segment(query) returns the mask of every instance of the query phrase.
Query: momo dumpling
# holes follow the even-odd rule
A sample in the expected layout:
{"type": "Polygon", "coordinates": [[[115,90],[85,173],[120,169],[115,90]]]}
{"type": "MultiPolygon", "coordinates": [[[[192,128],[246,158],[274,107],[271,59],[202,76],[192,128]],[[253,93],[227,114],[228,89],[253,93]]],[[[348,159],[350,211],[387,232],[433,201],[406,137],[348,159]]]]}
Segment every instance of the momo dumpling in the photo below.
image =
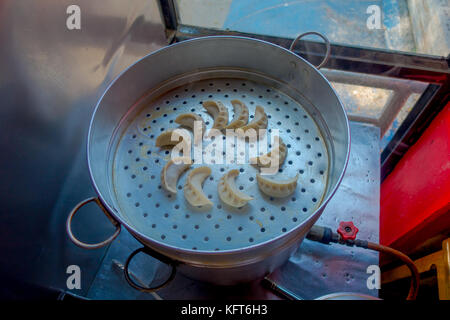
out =
{"type": "Polygon", "coordinates": [[[205,110],[213,117],[214,121],[213,125],[211,129],[215,129],[220,130],[224,129],[227,126],[228,122],[228,110],[221,102],[217,101],[218,102],[212,101],[206,101],[202,103],[202,104],[205,110]]]}
{"type": "MultiPolygon", "coordinates": [[[[287,155],[287,148],[283,141],[282,141],[281,137],[278,137],[278,146],[266,154],[258,157],[252,158],[250,160],[251,163],[254,164],[259,167],[266,168],[272,166],[272,162],[273,160],[277,164],[277,168],[281,167],[285,160],[287,155]]],[[[277,139],[277,137],[274,138],[277,139]]]]}
{"type": "Polygon", "coordinates": [[[187,157],[178,157],[172,159],[168,162],[166,164],[163,168],[161,172],[161,184],[164,189],[168,191],[173,193],[177,193],[177,183],[181,174],[185,171],[190,168],[192,164],[192,160],[187,157]]]}
{"type": "Polygon", "coordinates": [[[255,110],[254,117],[248,124],[240,128],[241,129],[245,132],[246,131],[250,129],[251,129],[255,130],[258,134],[258,130],[262,129],[266,129],[268,124],[268,118],[265,112],[263,107],[259,106],[256,106],[255,110]]]}
{"type": "Polygon", "coordinates": [[[234,207],[241,207],[247,204],[248,201],[253,200],[253,198],[238,190],[235,184],[235,179],[239,174],[239,170],[233,169],[224,174],[221,178],[218,185],[218,193],[221,200],[228,205],[234,207]]]}
{"type": "Polygon", "coordinates": [[[248,123],[249,112],[247,107],[244,103],[239,100],[232,100],[231,103],[233,106],[234,111],[234,115],[232,121],[224,128],[227,129],[235,129],[240,128],[244,126],[248,123]]]}
{"type": "Polygon", "coordinates": [[[180,115],[176,118],[174,122],[180,125],[188,128],[193,132],[194,138],[194,143],[198,143],[202,141],[202,138],[206,131],[206,127],[205,123],[203,119],[200,115],[193,113],[185,113],[180,115]],[[194,129],[196,128],[195,125],[196,121],[199,124],[202,131],[196,133],[194,129]]]}
{"type": "Polygon", "coordinates": [[[156,139],[155,145],[158,147],[171,146],[177,145],[178,143],[182,142],[185,144],[190,146],[191,137],[188,131],[184,129],[169,129],[160,134],[156,139]]]}
{"type": "Polygon", "coordinates": [[[261,174],[257,174],[256,177],[259,188],[262,192],[269,196],[276,197],[280,198],[288,196],[294,192],[297,186],[297,181],[299,176],[298,174],[294,177],[283,180],[276,180],[267,176],[262,176],[261,174]]]}
{"type": "Polygon", "coordinates": [[[202,185],[205,180],[211,173],[211,169],[206,166],[201,166],[203,167],[198,167],[190,171],[185,184],[184,189],[184,194],[185,198],[188,202],[190,204],[195,207],[206,206],[212,206],[213,204],[207,197],[204,193],[202,185]]]}

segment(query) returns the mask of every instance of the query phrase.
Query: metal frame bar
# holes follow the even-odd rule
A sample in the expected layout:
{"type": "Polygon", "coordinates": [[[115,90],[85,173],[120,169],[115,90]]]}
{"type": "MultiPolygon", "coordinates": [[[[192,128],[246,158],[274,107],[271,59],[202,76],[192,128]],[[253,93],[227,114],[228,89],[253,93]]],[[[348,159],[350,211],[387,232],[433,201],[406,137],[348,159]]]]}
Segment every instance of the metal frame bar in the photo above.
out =
{"type": "Polygon", "coordinates": [[[160,8],[162,19],[166,29],[173,30],[177,30],[178,26],[178,17],[176,12],[176,8],[174,0],[159,0],[158,3],[160,8]]]}
{"type": "MultiPolygon", "coordinates": [[[[432,120],[442,109],[449,99],[450,54],[447,58],[413,53],[353,46],[335,43],[331,44],[331,56],[325,68],[361,74],[387,77],[391,80],[396,79],[413,80],[427,83],[427,87],[413,108],[381,155],[382,173],[382,182],[394,168],[397,163],[406,152],[417,140],[432,120]]],[[[174,0],[159,0],[166,29],[170,34],[170,42],[176,42],[204,36],[219,35],[229,35],[250,37],[270,42],[288,48],[294,39],[232,31],[184,25],[177,20],[176,10],[174,0]]],[[[383,133],[387,130],[411,92],[401,91],[394,94],[388,102],[381,115],[377,120],[352,114],[353,120],[368,122],[380,126],[383,133]]],[[[299,40],[294,52],[316,65],[324,58],[325,48],[324,43],[307,40],[299,40]]]]}
{"type": "MultiPolygon", "coordinates": [[[[349,46],[333,43],[331,46],[331,56],[325,68],[331,69],[383,76],[393,78],[397,78],[421,81],[429,83],[444,83],[447,79],[449,71],[449,63],[448,58],[433,56],[362,47],[349,46]]],[[[179,24],[175,35],[176,41],[182,41],[203,36],[220,35],[228,35],[250,37],[270,42],[289,49],[293,39],[231,31],[197,27],[179,24]]],[[[313,64],[318,64],[324,59],[325,47],[324,43],[308,40],[300,40],[293,51],[297,54],[305,58],[313,64]]]]}
{"type": "Polygon", "coordinates": [[[448,80],[446,84],[441,85],[431,84],[430,83],[406,118],[396,132],[394,136],[381,154],[381,182],[385,179],[394,168],[397,163],[412,145],[416,142],[438,113],[442,110],[449,100],[450,96],[450,88],[448,80]]]}

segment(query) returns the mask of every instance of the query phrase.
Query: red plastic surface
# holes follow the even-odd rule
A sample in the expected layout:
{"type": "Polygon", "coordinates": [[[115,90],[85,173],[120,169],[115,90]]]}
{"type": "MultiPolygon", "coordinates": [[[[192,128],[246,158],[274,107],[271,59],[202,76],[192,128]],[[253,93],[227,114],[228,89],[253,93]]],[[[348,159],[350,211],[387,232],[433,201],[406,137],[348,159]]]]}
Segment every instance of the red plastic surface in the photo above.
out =
{"type": "Polygon", "coordinates": [[[419,139],[407,152],[397,165],[391,174],[386,178],[381,187],[380,228],[380,242],[385,245],[390,245],[414,230],[422,228],[424,224],[439,220],[440,216],[447,214],[450,200],[450,104],[449,102],[437,116],[419,139]]]}
{"type": "Polygon", "coordinates": [[[355,240],[357,234],[359,230],[353,223],[352,221],[348,221],[348,222],[341,221],[337,230],[343,240],[355,240]]]}

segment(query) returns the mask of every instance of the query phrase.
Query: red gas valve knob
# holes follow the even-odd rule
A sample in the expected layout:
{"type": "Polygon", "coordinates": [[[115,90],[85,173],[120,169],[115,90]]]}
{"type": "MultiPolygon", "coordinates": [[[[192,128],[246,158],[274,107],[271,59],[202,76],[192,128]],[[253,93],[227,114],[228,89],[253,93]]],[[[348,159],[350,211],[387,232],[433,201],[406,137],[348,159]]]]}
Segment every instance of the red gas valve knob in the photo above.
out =
{"type": "Polygon", "coordinates": [[[357,234],[359,230],[353,223],[352,221],[347,222],[341,221],[337,230],[341,237],[344,241],[351,240],[355,240],[357,234]]]}

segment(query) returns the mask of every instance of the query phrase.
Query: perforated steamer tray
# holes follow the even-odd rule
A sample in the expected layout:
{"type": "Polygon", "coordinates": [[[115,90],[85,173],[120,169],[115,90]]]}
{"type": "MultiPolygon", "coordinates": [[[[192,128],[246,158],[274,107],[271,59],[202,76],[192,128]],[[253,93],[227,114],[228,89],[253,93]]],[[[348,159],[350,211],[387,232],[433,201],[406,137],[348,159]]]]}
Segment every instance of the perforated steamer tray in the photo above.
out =
{"type": "MultiPolygon", "coordinates": [[[[205,251],[218,251],[242,248],[267,241],[296,227],[316,210],[326,192],[329,163],[328,149],[332,148],[326,138],[327,129],[314,107],[297,92],[291,92],[279,82],[258,74],[235,70],[215,70],[181,76],[165,83],[151,92],[131,109],[124,117],[116,130],[111,147],[109,169],[111,173],[110,192],[124,220],[140,232],[161,243],[178,248],[205,251]],[[170,149],[155,147],[156,137],[166,130],[179,127],[174,121],[177,116],[183,113],[193,112],[201,115],[209,130],[214,121],[202,106],[202,101],[210,100],[221,101],[229,110],[230,122],[233,116],[233,109],[230,102],[237,98],[248,106],[251,121],[256,105],[262,106],[268,116],[268,133],[277,129],[288,149],[287,157],[280,170],[280,176],[289,177],[299,174],[298,184],[294,193],[285,198],[273,198],[261,193],[256,182],[257,168],[249,164],[224,163],[220,164],[194,164],[192,168],[207,165],[212,169],[212,175],[204,181],[203,190],[214,205],[210,210],[191,207],[185,200],[182,189],[186,180],[187,172],[182,175],[179,181],[177,194],[172,194],[161,187],[160,177],[162,168],[170,158],[170,149]],[[218,196],[217,185],[222,175],[232,169],[239,169],[240,173],[235,182],[242,191],[255,198],[242,208],[232,208],[222,203],[218,196]]],[[[224,142],[217,140],[202,144],[224,142]]]]}

